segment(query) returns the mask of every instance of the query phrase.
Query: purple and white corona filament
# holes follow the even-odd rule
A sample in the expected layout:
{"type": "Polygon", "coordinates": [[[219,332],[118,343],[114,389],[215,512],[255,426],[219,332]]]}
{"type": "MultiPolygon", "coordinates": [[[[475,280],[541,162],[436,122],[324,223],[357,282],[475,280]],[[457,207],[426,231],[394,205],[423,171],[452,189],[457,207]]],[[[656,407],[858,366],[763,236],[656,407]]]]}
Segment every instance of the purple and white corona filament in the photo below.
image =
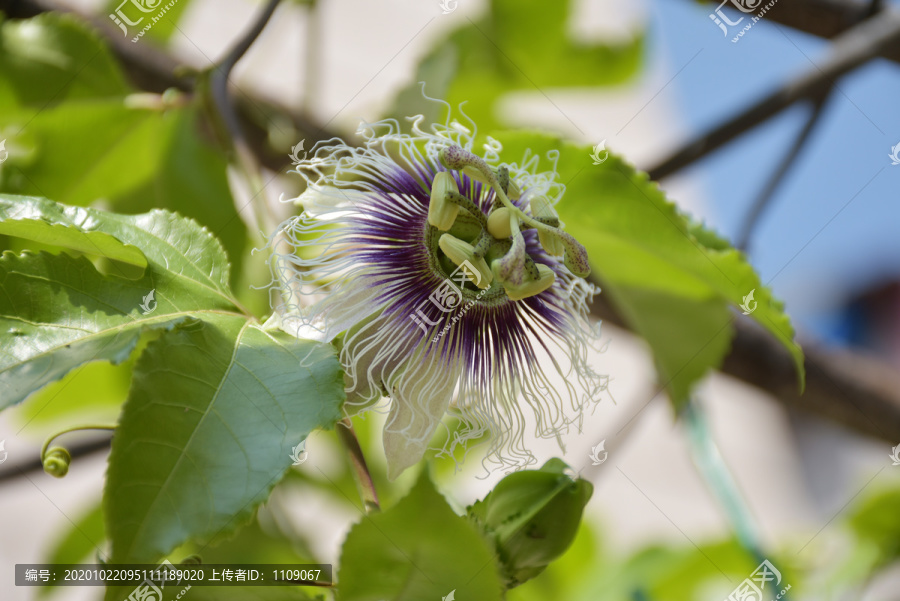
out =
{"type": "Polygon", "coordinates": [[[553,206],[565,191],[554,170],[559,153],[547,153],[554,171],[538,173],[541,158],[527,152],[521,164],[500,162],[501,145],[489,137],[482,157],[472,152],[474,134],[455,121],[426,128],[417,116],[406,134],[393,119],[361,126],[362,146],[350,146],[338,139],[318,143],[296,167],[308,187],[297,200],[304,213],[285,222],[273,236],[272,274],[279,300],[274,309],[280,327],[294,336],[332,342],[338,347],[345,372],[347,414],[378,406],[378,400],[389,396],[389,412],[382,436],[391,479],[422,458],[445,413],[458,418],[442,449],[448,452],[472,439],[489,437],[486,462],[503,467],[521,467],[536,462],[525,444],[526,426],[539,437],[554,438],[581,419],[584,409],[597,401],[607,379],[590,369],[587,358],[600,333],[588,320],[587,306],[597,289],[583,280],[589,271],[585,249],[563,230],[553,206]]]}

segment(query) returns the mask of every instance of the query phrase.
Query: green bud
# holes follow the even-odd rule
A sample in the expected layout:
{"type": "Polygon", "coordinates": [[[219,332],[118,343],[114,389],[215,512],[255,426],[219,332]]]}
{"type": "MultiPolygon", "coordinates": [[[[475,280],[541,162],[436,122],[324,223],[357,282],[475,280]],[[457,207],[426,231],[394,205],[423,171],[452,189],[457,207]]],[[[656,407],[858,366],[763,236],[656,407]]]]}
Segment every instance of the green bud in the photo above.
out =
{"type": "Polygon", "coordinates": [[[57,478],[62,478],[67,474],[71,460],[71,455],[64,447],[51,447],[44,456],[42,461],[44,470],[48,474],[57,478]]]}
{"type": "Polygon", "coordinates": [[[460,208],[458,204],[447,200],[447,192],[458,193],[458,188],[452,175],[448,172],[439,172],[435,177],[432,184],[428,214],[428,222],[433,226],[442,231],[446,231],[451,228],[457,217],[460,208]]]}
{"type": "Polygon", "coordinates": [[[584,509],[593,491],[593,485],[581,479],[574,480],[566,474],[568,466],[559,459],[551,459],[539,470],[525,470],[513,473],[501,480],[487,497],[468,508],[468,516],[495,545],[503,565],[508,587],[512,588],[536,576],[568,549],[576,535],[584,509]]]}

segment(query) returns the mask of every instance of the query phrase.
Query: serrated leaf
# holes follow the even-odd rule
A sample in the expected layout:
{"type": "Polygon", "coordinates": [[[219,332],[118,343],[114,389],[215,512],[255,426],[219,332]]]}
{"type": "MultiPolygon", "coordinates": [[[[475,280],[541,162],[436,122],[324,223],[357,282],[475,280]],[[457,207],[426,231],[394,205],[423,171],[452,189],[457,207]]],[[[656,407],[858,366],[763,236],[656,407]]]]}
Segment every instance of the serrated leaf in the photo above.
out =
{"type": "Polygon", "coordinates": [[[92,361],[103,360],[117,364],[128,358],[144,328],[171,327],[186,316],[163,312],[141,318],[137,303],[150,281],[135,281],[102,276],[87,259],[43,253],[38,254],[24,253],[20,255],[5,252],[0,261],[0,409],[17,404],[42,387],[60,378],[76,367],[92,361]]]}
{"type": "Polygon", "coordinates": [[[135,367],[134,381],[112,444],[104,502],[114,562],[153,562],[189,539],[210,539],[245,523],[292,464],[290,450],[316,428],[330,428],[341,417],[340,406],[344,399],[343,376],[333,346],[297,339],[279,332],[266,332],[239,316],[207,315],[200,322],[168,332],[148,345],[135,367]]]}
{"type": "Polygon", "coordinates": [[[427,474],[423,473],[407,497],[385,512],[368,516],[352,528],[343,546],[338,577],[338,601],[418,601],[424,599],[441,600],[454,590],[457,599],[471,601],[500,601],[503,597],[503,588],[498,573],[499,569],[493,552],[471,523],[453,512],[445,500],[434,488],[427,474]]]}
{"type": "Polygon", "coordinates": [[[147,267],[147,261],[140,249],[123,243],[112,236],[101,232],[86,233],[73,226],[55,224],[39,219],[8,219],[2,212],[10,206],[0,206],[0,234],[17,237],[44,244],[57,246],[87,254],[104,257],[108,259],[119,261],[143,268],[147,267]]]}
{"type": "MultiPolygon", "coordinates": [[[[160,110],[128,107],[126,97],[133,92],[107,46],[83,21],[56,13],[46,13],[31,19],[2,23],[0,36],[0,139],[6,138],[9,154],[0,172],[0,190],[11,193],[46,196],[67,204],[86,206],[101,200],[106,206],[124,213],[144,212],[156,207],[177,211],[206,225],[222,240],[239,273],[248,242],[245,225],[239,217],[227,181],[225,153],[206,141],[197,103],[160,110]]],[[[181,0],[151,29],[152,35],[163,34],[189,2],[181,0]]],[[[137,10],[129,3],[126,10],[137,10]]]]}
{"type": "Polygon", "coordinates": [[[511,124],[496,110],[500,98],[516,91],[544,94],[551,88],[605,86],[622,83],[638,71],[643,48],[643,37],[637,32],[632,40],[611,44],[578,42],[572,39],[568,27],[574,2],[570,0],[491,0],[487,15],[476,22],[470,20],[447,37],[436,42],[432,51],[423,58],[410,85],[400,93],[391,113],[399,119],[420,113],[426,115],[426,122],[437,121],[441,105],[423,99],[420,82],[427,82],[426,95],[447,101],[454,108],[465,102],[464,112],[484,131],[511,124]]]}
{"type": "Polygon", "coordinates": [[[119,363],[127,358],[146,328],[170,328],[197,313],[207,311],[242,314],[227,288],[228,266],[219,242],[194,222],[160,210],[143,215],[122,216],[91,209],[62,206],[47,200],[0,195],[0,216],[43,220],[57,225],[76,228],[87,234],[104,233],[142,250],[149,263],[144,276],[137,280],[101,275],[87,259],[46,253],[4,254],[0,261],[0,409],[18,403],[42,386],[59,379],[78,366],[97,360],[119,363]]]}
{"type": "MultiPolygon", "coordinates": [[[[136,213],[161,208],[177,211],[204,224],[221,239],[233,261],[241,262],[247,246],[247,231],[236,210],[227,180],[227,162],[223,154],[200,140],[199,111],[191,107],[169,110],[164,113],[126,108],[120,98],[69,103],[40,113],[28,123],[27,136],[34,148],[22,156],[12,152],[7,163],[11,168],[0,172],[0,189],[18,194],[47,196],[68,205],[86,206],[98,200],[120,213],[136,213]]],[[[0,125],[15,116],[0,114],[0,125]]]]}
{"type": "Polygon", "coordinates": [[[803,353],[794,340],[794,330],[786,313],[742,254],[717,235],[684,216],[645,175],[611,154],[602,165],[592,165],[591,148],[539,133],[517,132],[496,135],[504,145],[504,160],[520,161],[527,147],[540,156],[551,150],[559,150],[558,173],[567,190],[557,209],[566,229],[588,249],[593,274],[628,325],[649,343],[662,382],[676,404],[684,401],[695,383],[710,370],[718,367],[730,348],[736,307],[752,289],[758,305],[749,316],[766,329],[789,351],[795,363],[801,388],[804,380],[803,353]]]}
{"type": "Polygon", "coordinates": [[[123,215],[95,209],[68,206],[42,198],[0,194],[0,219],[39,219],[53,224],[74,227],[86,233],[101,232],[112,236],[121,242],[139,248],[153,268],[160,273],[170,272],[170,276],[187,284],[205,289],[207,293],[231,299],[228,283],[229,267],[227,258],[221,245],[210,232],[193,221],[167,211],[157,210],[137,215],[123,215]]]}

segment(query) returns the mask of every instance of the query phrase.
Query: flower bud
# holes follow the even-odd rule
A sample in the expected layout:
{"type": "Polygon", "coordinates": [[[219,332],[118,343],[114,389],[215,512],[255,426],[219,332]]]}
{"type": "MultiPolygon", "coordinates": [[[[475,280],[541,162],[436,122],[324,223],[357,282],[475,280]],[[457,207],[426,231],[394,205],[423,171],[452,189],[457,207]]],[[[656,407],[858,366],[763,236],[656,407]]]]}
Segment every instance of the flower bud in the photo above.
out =
{"type": "Polygon", "coordinates": [[[62,478],[67,474],[71,460],[71,455],[64,447],[52,447],[47,451],[42,460],[44,471],[50,475],[58,478],[62,478]]]}
{"type": "Polygon", "coordinates": [[[500,207],[492,211],[487,220],[487,227],[488,231],[494,238],[501,239],[507,239],[512,235],[510,221],[512,213],[507,207],[500,207]]]}
{"type": "Polygon", "coordinates": [[[469,507],[468,516],[494,544],[500,557],[509,589],[536,576],[568,549],[576,535],[584,508],[593,491],[592,484],[581,479],[574,480],[565,473],[568,468],[560,459],[551,459],[539,470],[525,470],[513,473],[502,479],[484,499],[469,507]]]}
{"type": "Polygon", "coordinates": [[[439,172],[435,177],[432,184],[428,215],[428,222],[433,226],[442,231],[446,231],[450,229],[455,221],[460,209],[459,205],[446,199],[448,191],[458,193],[458,188],[454,177],[448,172],[439,172]]]}
{"type": "Polygon", "coordinates": [[[480,289],[485,289],[489,287],[493,279],[493,275],[484,258],[475,256],[473,246],[448,234],[443,234],[439,240],[439,247],[453,263],[463,268],[469,279],[480,289]]]}

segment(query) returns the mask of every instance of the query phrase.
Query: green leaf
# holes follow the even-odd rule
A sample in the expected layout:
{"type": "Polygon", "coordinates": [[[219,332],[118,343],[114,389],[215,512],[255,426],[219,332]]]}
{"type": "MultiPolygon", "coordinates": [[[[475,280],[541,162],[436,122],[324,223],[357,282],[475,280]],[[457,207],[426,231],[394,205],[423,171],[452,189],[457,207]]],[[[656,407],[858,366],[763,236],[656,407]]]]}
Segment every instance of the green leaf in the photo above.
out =
{"type": "MultiPolygon", "coordinates": [[[[28,123],[28,138],[33,145],[32,152],[20,155],[10,153],[9,166],[0,175],[1,189],[19,194],[47,196],[69,205],[86,206],[98,200],[119,212],[136,213],[161,208],[176,211],[205,225],[221,239],[233,261],[241,262],[247,246],[247,232],[234,204],[227,179],[227,162],[223,154],[200,139],[200,118],[197,109],[188,107],[161,112],[127,108],[120,98],[67,103],[54,109],[41,112],[28,123]]],[[[0,114],[0,125],[14,116],[0,114]]]]}
{"type": "Polygon", "coordinates": [[[634,39],[617,44],[587,44],[574,41],[568,31],[573,2],[569,0],[491,0],[487,16],[476,22],[470,21],[435,44],[433,49],[421,62],[410,86],[403,90],[396,101],[393,116],[400,118],[422,113],[431,121],[436,121],[441,106],[424,100],[419,82],[427,82],[427,96],[446,100],[453,108],[466,101],[465,111],[484,132],[511,123],[496,111],[499,100],[508,93],[521,91],[547,95],[549,88],[606,86],[624,82],[636,73],[641,61],[643,38],[636,34],[634,39]]]}
{"type": "Polygon", "coordinates": [[[106,5],[105,12],[112,15],[121,7],[125,16],[133,22],[137,22],[137,26],[127,26],[127,33],[120,30],[116,33],[123,33],[124,38],[133,39],[142,28],[151,23],[153,19],[157,19],[143,37],[142,41],[150,39],[160,42],[166,42],[177,29],[177,24],[186,10],[190,5],[190,0],[178,0],[163,12],[168,4],[160,1],[157,10],[146,13],[141,12],[132,4],[123,5],[122,0],[111,0],[106,5]]]}
{"type": "Polygon", "coordinates": [[[900,557],[900,514],[897,510],[900,505],[900,487],[877,492],[868,496],[856,506],[848,520],[848,524],[853,532],[864,542],[874,544],[878,549],[877,565],[882,566],[895,560],[900,557]]]}
{"type": "Polygon", "coordinates": [[[0,233],[33,241],[43,244],[58,246],[79,252],[103,257],[143,268],[147,267],[147,261],[140,249],[123,243],[112,236],[101,232],[86,233],[75,227],[51,223],[38,219],[15,219],[14,215],[3,214],[10,209],[10,205],[0,205],[0,233]]]}
{"type": "Polygon", "coordinates": [[[47,12],[30,19],[6,21],[0,27],[0,82],[0,105],[7,111],[11,104],[31,108],[31,114],[67,100],[127,95],[129,89],[114,58],[100,38],[74,16],[56,12],[47,12]]]}
{"type": "Polygon", "coordinates": [[[424,599],[440,600],[454,590],[456,599],[471,601],[498,601],[503,598],[497,563],[492,550],[469,521],[455,514],[444,499],[434,488],[427,474],[423,473],[407,497],[384,513],[369,515],[352,528],[343,546],[338,578],[338,601],[418,601],[424,599]]]}
{"type": "Polygon", "coordinates": [[[227,257],[220,243],[209,231],[190,220],[166,211],[157,210],[137,215],[123,215],[95,209],[68,206],[42,198],[0,194],[0,220],[8,215],[16,219],[39,219],[53,224],[77,228],[87,233],[101,232],[112,236],[121,242],[140,248],[153,270],[170,273],[168,277],[187,286],[193,286],[207,294],[231,299],[228,283],[229,269],[227,257]]]}
{"type": "MultiPolygon", "coordinates": [[[[130,107],[126,100],[131,91],[107,46],[82,21],[50,12],[28,20],[7,22],[0,26],[0,46],[7,51],[0,65],[0,139],[7,138],[9,157],[0,171],[0,191],[49,197],[68,204],[84,206],[100,201],[119,212],[144,212],[156,207],[177,211],[204,224],[221,239],[239,273],[248,243],[245,225],[239,217],[228,185],[226,156],[206,140],[197,105],[173,107],[163,110],[130,107]]],[[[163,34],[189,2],[180,0],[150,31],[163,34]]],[[[129,3],[126,10],[137,10],[129,3]]]]}
{"type": "MultiPolygon", "coordinates": [[[[54,546],[48,558],[46,563],[80,563],[89,558],[97,559],[104,557],[103,548],[106,542],[101,502],[97,499],[92,505],[90,510],[80,515],[54,546]]],[[[93,560],[87,563],[97,563],[93,560]]]]}
{"type": "Polygon", "coordinates": [[[291,465],[290,451],[315,428],[330,428],[341,417],[340,408],[344,398],[342,373],[333,346],[300,340],[279,332],[266,332],[239,316],[207,315],[203,319],[168,332],[149,345],[136,364],[133,384],[112,444],[104,501],[114,563],[155,561],[189,539],[208,540],[247,521],[291,465]]]}
{"type": "MultiPolygon", "coordinates": [[[[77,518],[54,545],[46,561],[50,564],[77,563],[96,563],[104,556],[103,552],[106,541],[103,520],[102,507],[98,499],[90,510],[77,518]]],[[[43,598],[56,588],[53,584],[39,588],[38,595],[43,598]]]]}
{"type": "Polygon", "coordinates": [[[201,138],[202,124],[201,115],[195,107],[178,110],[170,110],[156,123],[161,146],[161,154],[155,164],[153,176],[143,182],[141,186],[115,202],[117,209],[123,212],[145,212],[157,207],[177,212],[204,225],[221,241],[233,266],[232,271],[240,271],[248,244],[247,229],[235,206],[227,178],[228,163],[224,155],[201,138]]]}
{"type": "MultiPolygon", "coordinates": [[[[151,179],[156,172],[162,150],[161,128],[164,117],[158,112],[125,107],[124,96],[116,98],[94,99],[72,101],[45,109],[32,116],[28,110],[6,111],[0,118],[0,127],[15,130],[24,126],[29,152],[11,152],[2,180],[3,190],[19,194],[40,195],[51,197],[68,204],[85,206],[100,199],[114,204],[122,197],[151,179]]],[[[10,142],[15,142],[18,136],[14,134],[10,142]]]]}
{"type": "Polygon", "coordinates": [[[149,264],[144,276],[137,280],[101,275],[87,259],[46,253],[4,254],[0,260],[0,391],[0,408],[18,403],[35,391],[81,365],[98,360],[120,363],[130,355],[144,329],[169,328],[198,312],[207,311],[242,314],[227,288],[228,264],[220,245],[210,234],[194,222],[160,210],[143,215],[123,216],[90,209],[68,207],[43,199],[0,195],[0,216],[9,215],[75,228],[86,234],[99,232],[141,249],[149,264]]]}
{"type": "Polygon", "coordinates": [[[540,156],[551,150],[559,150],[558,174],[567,191],[557,208],[567,230],[587,248],[595,277],[624,320],[649,343],[661,381],[676,404],[684,402],[695,383],[711,369],[718,368],[730,348],[736,316],[733,309],[754,289],[757,308],[750,316],[787,348],[795,362],[801,389],[804,381],[803,353],[794,340],[794,330],[780,302],[775,299],[743,255],[702,226],[688,220],[646,176],[612,154],[602,165],[592,165],[590,146],[583,146],[540,133],[518,132],[496,135],[503,144],[505,161],[520,161],[527,147],[540,156]]]}

